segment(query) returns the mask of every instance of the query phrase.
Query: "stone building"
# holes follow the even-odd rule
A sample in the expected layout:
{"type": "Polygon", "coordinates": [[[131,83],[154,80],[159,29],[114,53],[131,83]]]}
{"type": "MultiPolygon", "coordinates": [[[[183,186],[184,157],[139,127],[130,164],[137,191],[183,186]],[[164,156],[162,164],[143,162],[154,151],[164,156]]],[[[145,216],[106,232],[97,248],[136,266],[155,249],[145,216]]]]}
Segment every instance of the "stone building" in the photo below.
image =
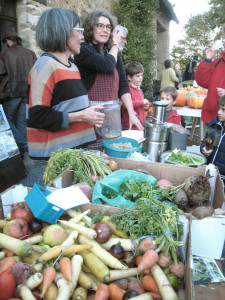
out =
{"type": "MultiPolygon", "coordinates": [[[[81,16],[83,16],[91,11],[95,9],[102,9],[111,11],[112,3],[115,1],[109,0],[55,0],[0,0],[0,38],[5,30],[13,29],[17,31],[19,36],[23,39],[23,45],[32,50],[39,56],[42,52],[38,48],[35,41],[35,34],[36,26],[39,17],[44,10],[51,7],[57,7],[70,9],[76,11],[81,16]]],[[[165,59],[169,58],[169,24],[171,20],[179,23],[177,18],[168,0],[160,0],[160,7],[156,19],[157,49],[156,47],[157,54],[157,58],[155,74],[156,79],[159,78],[165,59]]],[[[4,49],[5,45],[1,43],[3,42],[1,37],[0,51],[4,49]]]]}

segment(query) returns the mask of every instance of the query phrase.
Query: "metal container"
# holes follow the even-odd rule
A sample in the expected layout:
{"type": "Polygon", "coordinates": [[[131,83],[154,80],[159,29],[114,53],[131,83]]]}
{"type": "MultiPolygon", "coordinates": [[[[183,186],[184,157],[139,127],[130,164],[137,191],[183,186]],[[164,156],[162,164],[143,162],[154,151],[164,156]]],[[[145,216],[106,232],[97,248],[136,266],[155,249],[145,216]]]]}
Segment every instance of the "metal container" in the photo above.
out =
{"type": "Polygon", "coordinates": [[[168,103],[167,102],[159,101],[153,101],[153,123],[158,123],[157,120],[160,122],[165,122],[165,114],[166,108],[168,105],[168,103]]]}
{"type": "Polygon", "coordinates": [[[167,141],[163,142],[149,141],[145,140],[143,143],[143,152],[147,153],[148,154],[151,161],[155,162],[159,161],[161,154],[167,150],[167,141]]]}
{"type": "Polygon", "coordinates": [[[149,122],[145,122],[144,125],[144,136],[148,143],[150,141],[163,142],[168,140],[170,131],[170,127],[165,124],[156,124],[149,122]]]}

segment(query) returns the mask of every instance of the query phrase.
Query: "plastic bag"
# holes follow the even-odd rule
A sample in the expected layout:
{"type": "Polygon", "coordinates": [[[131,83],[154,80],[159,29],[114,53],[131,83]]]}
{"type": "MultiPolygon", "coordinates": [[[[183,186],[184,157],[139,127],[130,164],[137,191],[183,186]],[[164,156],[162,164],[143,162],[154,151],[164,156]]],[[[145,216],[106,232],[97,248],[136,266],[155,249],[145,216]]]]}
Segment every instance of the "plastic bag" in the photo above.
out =
{"type": "Polygon", "coordinates": [[[104,188],[105,189],[110,189],[118,193],[120,189],[120,185],[128,179],[143,181],[147,181],[153,185],[157,182],[156,178],[151,175],[147,175],[136,171],[130,170],[118,170],[108,175],[103,179],[99,181],[96,182],[94,187],[92,199],[92,203],[100,204],[104,204],[100,201],[102,200],[106,203],[113,206],[120,207],[125,207],[132,208],[136,206],[136,203],[133,202],[129,200],[126,200],[123,196],[119,194],[116,198],[112,199],[109,199],[103,195],[104,188]]]}

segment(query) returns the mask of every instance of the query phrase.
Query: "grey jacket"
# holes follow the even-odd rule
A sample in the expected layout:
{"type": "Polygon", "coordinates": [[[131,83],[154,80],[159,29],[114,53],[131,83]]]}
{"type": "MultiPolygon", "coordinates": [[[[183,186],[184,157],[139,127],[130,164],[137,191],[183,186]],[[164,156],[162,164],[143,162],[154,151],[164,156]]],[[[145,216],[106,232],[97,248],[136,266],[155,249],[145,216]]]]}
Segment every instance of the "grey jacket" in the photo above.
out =
{"type": "Polygon", "coordinates": [[[0,99],[14,98],[21,97],[27,97],[28,83],[28,78],[29,72],[37,58],[34,52],[25,48],[20,45],[14,45],[0,52],[0,99]]]}

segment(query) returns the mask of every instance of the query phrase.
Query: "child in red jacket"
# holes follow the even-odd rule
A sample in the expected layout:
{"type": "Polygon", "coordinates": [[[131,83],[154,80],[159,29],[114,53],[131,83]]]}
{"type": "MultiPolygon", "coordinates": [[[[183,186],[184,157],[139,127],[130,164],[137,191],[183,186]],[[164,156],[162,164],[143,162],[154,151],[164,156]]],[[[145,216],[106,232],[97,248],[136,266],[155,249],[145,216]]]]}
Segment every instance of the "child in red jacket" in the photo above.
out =
{"type": "Polygon", "coordinates": [[[177,112],[177,110],[173,109],[172,108],[172,107],[175,102],[178,95],[178,93],[175,87],[168,86],[168,87],[163,88],[160,94],[160,100],[168,103],[168,106],[166,108],[165,118],[165,122],[172,123],[179,125],[181,125],[181,117],[177,112]]]}
{"type": "MultiPolygon", "coordinates": [[[[145,100],[143,92],[140,87],[141,87],[143,78],[143,74],[144,70],[142,65],[138,62],[129,62],[125,67],[126,74],[129,82],[130,91],[133,104],[134,110],[142,125],[145,122],[146,118],[146,112],[149,108],[149,102],[146,98],[145,100]]],[[[128,113],[123,103],[122,106],[122,126],[123,130],[128,130],[129,128],[129,118],[128,113]]],[[[138,130],[138,128],[134,125],[133,124],[132,129],[133,130],[138,130]]]]}

